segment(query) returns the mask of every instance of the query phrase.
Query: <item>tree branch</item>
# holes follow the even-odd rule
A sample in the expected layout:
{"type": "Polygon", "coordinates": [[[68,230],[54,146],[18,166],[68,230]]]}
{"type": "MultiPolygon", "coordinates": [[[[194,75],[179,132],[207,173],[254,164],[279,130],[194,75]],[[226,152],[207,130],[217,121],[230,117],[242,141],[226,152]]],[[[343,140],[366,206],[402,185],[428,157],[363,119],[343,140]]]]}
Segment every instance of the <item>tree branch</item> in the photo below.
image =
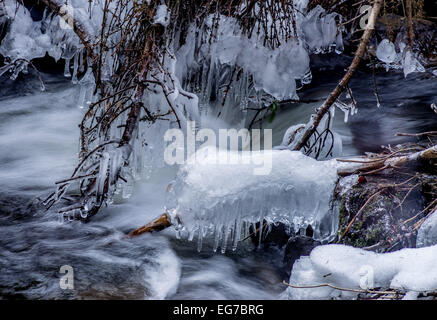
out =
{"type": "Polygon", "coordinates": [[[310,138],[315,132],[323,117],[329,110],[333,104],[344,90],[355,72],[360,62],[374,30],[375,23],[381,8],[382,0],[375,0],[371,14],[357,50],[355,53],[353,60],[346,73],[337,86],[330,94],[323,104],[317,111],[313,118],[297,136],[291,147],[294,150],[300,150],[305,146],[310,138]]]}

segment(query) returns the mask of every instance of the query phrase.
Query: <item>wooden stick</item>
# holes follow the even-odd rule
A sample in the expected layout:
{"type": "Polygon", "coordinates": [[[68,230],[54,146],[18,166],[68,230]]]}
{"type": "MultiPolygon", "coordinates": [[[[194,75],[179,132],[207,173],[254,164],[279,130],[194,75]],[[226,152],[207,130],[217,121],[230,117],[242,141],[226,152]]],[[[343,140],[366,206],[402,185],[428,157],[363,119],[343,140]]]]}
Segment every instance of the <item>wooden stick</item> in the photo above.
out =
{"type": "Polygon", "coordinates": [[[143,226],[132,231],[128,234],[129,237],[133,237],[138,236],[142,234],[151,232],[156,231],[160,231],[169,227],[172,225],[170,217],[165,213],[160,216],[159,217],[143,226]]]}

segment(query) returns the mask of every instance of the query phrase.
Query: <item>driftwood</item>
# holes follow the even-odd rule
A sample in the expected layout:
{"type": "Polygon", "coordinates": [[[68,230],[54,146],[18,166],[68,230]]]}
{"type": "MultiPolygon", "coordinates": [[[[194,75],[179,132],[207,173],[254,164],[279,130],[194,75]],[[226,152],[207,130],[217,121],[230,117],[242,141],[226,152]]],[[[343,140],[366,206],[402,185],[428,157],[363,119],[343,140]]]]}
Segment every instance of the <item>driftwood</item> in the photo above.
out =
{"type": "Polygon", "coordinates": [[[145,233],[149,233],[155,231],[160,231],[171,226],[172,225],[171,220],[167,213],[165,213],[160,216],[159,217],[143,226],[132,231],[129,234],[130,237],[134,237],[145,233]]]}

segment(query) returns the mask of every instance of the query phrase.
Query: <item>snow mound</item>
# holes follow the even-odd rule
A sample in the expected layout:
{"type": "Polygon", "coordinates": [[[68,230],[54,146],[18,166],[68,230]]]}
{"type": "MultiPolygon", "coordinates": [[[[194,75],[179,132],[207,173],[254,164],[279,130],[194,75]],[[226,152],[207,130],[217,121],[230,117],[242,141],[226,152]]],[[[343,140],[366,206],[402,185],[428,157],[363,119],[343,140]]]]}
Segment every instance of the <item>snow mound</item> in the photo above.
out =
{"type": "MultiPolygon", "coordinates": [[[[405,249],[391,253],[379,254],[343,245],[328,245],[316,247],[308,257],[303,257],[295,262],[289,281],[292,285],[305,286],[315,285],[328,283],[337,287],[352,289],[371,289],[375,288],[392,289],[397,289],[407,293],[410,298],[418,295],[416,293],[434,291],[437,287],[437,270],[435,266],[437,262],[437,246],[415,249],[405,249]]],[[[329,287],[309,288],[290,288],[286,289],[285,296],[290,299],[328,299],[337,298],[342,299],[355,298],[358,293],[338,290],[329,287]]]]}
{"type": "Polygon", "coordinates": [[[332,196],[337,178],[337,165],[335,160],[327,161],[317,161],[296,151],[280,150],[254,152],[229,152],[211,147],[198,150],[195,162],[189,160],[181,168],[170,194],[170,211],[181,218],[183,226],[182,233],[188,234],[188,239],[198,238],[200,248],[204,236],[213,234],[215,239],[214,252],[221,243],[221,251],[224,252],[229,242],[236,248],[238,241],[248,234],[249,225],[265,220],[269,223],[283,223],[297,231],[310,225],[314,231],[314,238],[321,241],[333,239],[338,229],[338,217],[331,204],[332,196]],[[228,156],[239,160],[234,164],[227,164],[228,156]],[[267,174],[253,174],[261,168],[267,174]]]}

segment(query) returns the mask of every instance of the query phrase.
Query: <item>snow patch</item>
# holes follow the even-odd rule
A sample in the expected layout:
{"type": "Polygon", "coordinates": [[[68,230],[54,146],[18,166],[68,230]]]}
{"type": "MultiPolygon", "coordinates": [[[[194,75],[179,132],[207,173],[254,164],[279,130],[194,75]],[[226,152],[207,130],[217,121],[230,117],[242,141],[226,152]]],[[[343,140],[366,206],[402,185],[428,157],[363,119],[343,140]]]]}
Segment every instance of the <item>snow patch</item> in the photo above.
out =
{"type": "MultiPolygon", "coordinates": [[[[395,252],[380,254],[344,245],[327,245],[317,247],[312,251],[309,257],[303,257],[296,261],[289,280],[290,284],[301,286],[307,286],[328,283],[337,287],[360,290],[377,288],[388,289],[396,289],[405,292],[424,292],[435,291],[437,287],[437,270],[435,266],[437,262],[437,246],[415,249],[405,249],[395,252]]],[[[326,299],[339,298],[344,299],[355,298],[357,293],[339,290],[328,287],[312,288],[290,288],[286,289],[285,296],[290,299],[326,299]]],[[[411,293],[408,298],[415,297],[411,293]]]]}

